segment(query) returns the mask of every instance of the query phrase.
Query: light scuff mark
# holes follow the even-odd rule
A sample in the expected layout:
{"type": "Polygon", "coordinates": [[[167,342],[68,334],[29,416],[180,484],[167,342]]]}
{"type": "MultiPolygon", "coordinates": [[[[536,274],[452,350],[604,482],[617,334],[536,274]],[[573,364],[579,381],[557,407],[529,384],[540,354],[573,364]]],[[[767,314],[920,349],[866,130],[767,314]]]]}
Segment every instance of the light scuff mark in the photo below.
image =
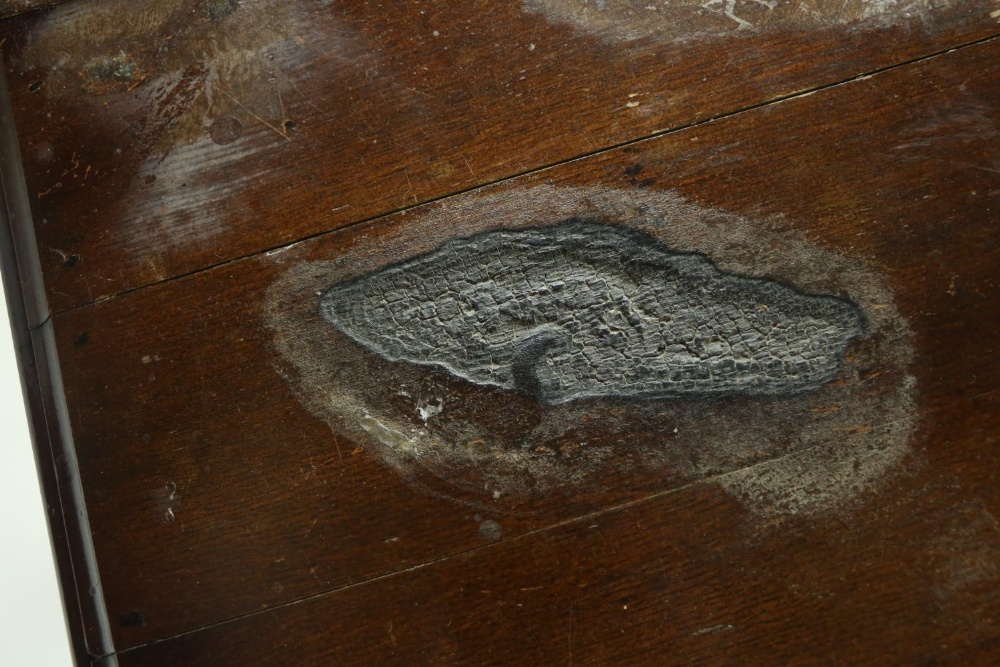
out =
{"type": "MultiPolygon", "coordinates": [[[[72,196],[100,189],[114,194],[100,211],[105,219],[129,221],[108,236],[132,265],[142,267],[142,281],[160,279],[162,261],[209,247],[243,220],[239,207],[248,182],[278,181],[294,162],[277,163],[269,154],[290,148],[307,127],[305,117],[322,114],[314,90],[308,98],[310,72],[303,64],[333,60],[341,64],[331,86],[378,61],[364,38],[317,3],[301,3],[290,0],[111,0],[107,2],[60,5],[40,16],[27,38],[12,54],[12,65],[28,75],[31,89],[73,122],[53,125],[55,144],[53,162],[67,159],[58,148],[86,139],[87,171],[78,178],[71,158],[72,188],[64,188],[72,196]],[[78,135],[77,124],[91,126],[87,135],[78,135]]],[[[58,190],[47,174],[38,191],[45,193],[58,190]]]]}
{"type": "MultiPolygon", "coordinates": [[[[675,42],[716,37],[750,37],[763,34],[836,28],[871,30],[899,25],[932,26],[939,15],[956,6],[954,0],[803,0],[524,0],[523,5],[526,11],[543,15],[548,19],[609,40],[629,42],[643,40],[675,42]]],[[[990,3],[983,2],[983,15],[988,15],[990,3]]]]}
{"type": "MultiPolygon", "coordinates": [[[[247,127],[263,128],[285,138],[285,104],[296,100],[297,88],[286,68],[291,52],[307,57],[306,37],[313,37],[305,16],[291,2],[255,0],[116,0],[93,5],[56,7],[36,29],[19,59],[20,67],[37,69],[45,80],[44,93],[74,103],[90,99],[130,113],[130,141],[148,154],[163,156],[175,147],[208,136],[222,144],[235,141],[247,127]]],[[[332,39],[328,48],[337,49],[343,40],[332,39]]]]}

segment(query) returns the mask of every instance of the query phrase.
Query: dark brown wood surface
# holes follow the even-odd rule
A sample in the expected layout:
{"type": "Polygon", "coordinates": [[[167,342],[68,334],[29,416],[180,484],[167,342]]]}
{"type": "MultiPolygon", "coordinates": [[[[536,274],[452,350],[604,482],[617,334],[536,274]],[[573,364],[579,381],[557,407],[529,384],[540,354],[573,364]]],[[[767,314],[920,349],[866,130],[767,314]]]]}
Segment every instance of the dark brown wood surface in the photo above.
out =
{"type": "Polygon", "coordinates": [[[638,2],[613,1],[596,11],[581,0],[422,3],[340,2],[203,2],[199,0],[76,1],[4,24],[4,46],[47,290],[53,309],[59,311],[532,169],[844,79],[992,35],[997,29],[994,0],[907,6],[859,1],[789,6],[743,1],[732,19],[719,10],[728,3],[681,2],[678,15],[665,3],[655,12],[638,2]]]}
{"type": "Polygon", "coordinates": [[[892,491],[841,516],[763,526],[712,483],[701,483],[634,505],[376,581],[128,652],[118,659],[121,666],[282,664],[477,665],[555,664],[568,665],[641,665],[742,664],[767,665],[994,664],[998,653],[998,534],[995,456],[982,456],[973,467],[962,453],[996,441],[998,407],[995,394],[949,402],[944,409],[924,412],[933,423],[918,447],[921,466],[934,469],[893,485],[892,491]]]}
{"type": "Polygon", "coordinates": [[[0,24],[38,255],[11,198],[20,176],[0,159],[16,254],[31,333],[24,370],[38,386],[34,417],[50,448],[49,498],[62,504],[66,533],[55,536],[79,651],[101,665],[518,664],[995,664],[1000,658],[999,342],[1000,44],[996,2],[791,4],[534,0],[504,3],[110,2],[74,1],[0,24]],[[549,406],[516,392],[474,385],[437,369],[386,360],[335,329],[319,313],[319,295],[328,288],[483,231],[554,225],[570,218],[635,229],[673,251],[704,253],[722,270],[853,301],[866,316],[866,332],[848,346],[834,380],[803,395],[635,400],[613,396],[549,406]]]}
{"type": "MultiPolygon", "coordinates": [[[[769,468],[892,425],[871,421],[798,450],[777,444],[713,473],[609,471],[606,489],[551,493],[525,505],[443,493],[415,485],[307,410],[279,353],[269,303],[282,277],[304,263],[372,255],[390,257],[395,244],[414,254],[454,234],[497,224],[490,210],[452,230],[434,216],[485,195],[471,193],[111,299],[53,318],[107,608],[123,664],[349,663],[518,664],[555,660],[575,664],[686,664],[703,661],[800,663],[957,660],[969,665],[996,650],[1000,576],[996,444],[998,238],[993,209],[998,191],[996,40],[857,81],[502,183],[487,194],[536,206],[537,188],[615,188],[638,200],[667,189],[699,206],[756,220],[762,235],[804,234],[813,244],[858,258],[884,278],[913,334],[916,424],[905,453],[876,480],[838,480],[853,497],[815,512],[786,509],[778,497],[755,504],[724,483],[738,466],[766,481],[769,468]],[[128,648],[205,626],[215,627],[131,653],[128,648]],[[269,608],[265,614],[214,625],[269,608]]],[[[836,477],[841,471],[820,457],[803,474],[836,477]]],[[[292,293],[311,309],[314,282],[292,293]]]]}

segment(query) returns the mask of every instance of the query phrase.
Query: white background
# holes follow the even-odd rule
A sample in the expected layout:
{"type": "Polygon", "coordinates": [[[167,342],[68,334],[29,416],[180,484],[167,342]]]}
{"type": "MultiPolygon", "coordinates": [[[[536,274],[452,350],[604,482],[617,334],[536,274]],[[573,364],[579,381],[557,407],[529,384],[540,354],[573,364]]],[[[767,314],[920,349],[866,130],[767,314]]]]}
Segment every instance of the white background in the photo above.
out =
{"type": "Polygon", "coordinates": [[[22,667],[67,667],[72,664],[62,605],[58,588],[33,452],[28,433],[28,427],[3,290],[0,285],[0,665],[22,667]]]}

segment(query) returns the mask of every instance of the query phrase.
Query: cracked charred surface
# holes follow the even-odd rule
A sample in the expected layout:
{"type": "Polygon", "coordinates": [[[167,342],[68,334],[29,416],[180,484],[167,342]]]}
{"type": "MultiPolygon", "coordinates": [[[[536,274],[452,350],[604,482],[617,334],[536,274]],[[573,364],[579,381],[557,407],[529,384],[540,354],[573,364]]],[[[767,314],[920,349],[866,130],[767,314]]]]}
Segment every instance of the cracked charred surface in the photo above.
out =
{"type": "Polygon", "coordinates": [[[863,315],[856,306],[838,298],[802,294],[778,283],[722,273],[706,258],[697,254],[669,252],[650,237],[610,225],[571,221],[552,227],[512,232],[498,231],[446,243],[433,253],[326,290],[320,301],[324,317],[359,343],[388,359],[441,367],[471,382],[516,390],[550,404],[601,396],[656,398],[690,395],[787,394],[814,389],[833,378],[845,345],[864,330],[863,315]]]}

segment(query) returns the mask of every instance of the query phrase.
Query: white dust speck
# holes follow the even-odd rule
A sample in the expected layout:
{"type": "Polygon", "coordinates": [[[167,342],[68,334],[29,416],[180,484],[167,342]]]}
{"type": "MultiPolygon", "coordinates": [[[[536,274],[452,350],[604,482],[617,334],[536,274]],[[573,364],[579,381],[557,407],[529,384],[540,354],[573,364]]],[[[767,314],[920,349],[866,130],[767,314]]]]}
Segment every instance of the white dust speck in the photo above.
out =
{"type": "Polygon", "coordinates": [[[440,414],[443,410],[443,399],[440,398],[435,399],[436,403],[432,403],[428,401],[418,404],[416,408],[421,420],[426,424],[428,420],[440,414]]]}

